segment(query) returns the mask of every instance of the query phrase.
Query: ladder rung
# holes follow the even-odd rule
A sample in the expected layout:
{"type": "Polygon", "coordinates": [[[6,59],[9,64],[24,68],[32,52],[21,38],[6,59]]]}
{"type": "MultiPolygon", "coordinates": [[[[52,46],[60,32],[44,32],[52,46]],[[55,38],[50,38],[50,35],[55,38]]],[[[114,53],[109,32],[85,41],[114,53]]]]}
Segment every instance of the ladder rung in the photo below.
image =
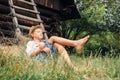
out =
{"type": "Polygon", "coordinates": [[[30,12],[35,13],[39,13],[37,14],[41,13],[33,10],[32,10],[20,7],[19,6],[11,5],[11,7],[18,9],[19,9],[30,12]]]}
{"type": "Polygon", "coordinates": [[[29,30],[30,28],[30,27],[22,25],[18,25],[18,27],[24,29],[29,30]]]}
{"type": "Polygon", "coordinates": [[[25,19],[37,22],[41,22],[39,23],[43,22],[39,20],[34,18],[29,17],[19,14],[16,13],[12,15],[14,16],[25,19]]]}
{"type": "Polygon", "coordinates": [[[23,0],[18,0],[18,1],[31,5],[36,6],[34,3],[23,0]]]}

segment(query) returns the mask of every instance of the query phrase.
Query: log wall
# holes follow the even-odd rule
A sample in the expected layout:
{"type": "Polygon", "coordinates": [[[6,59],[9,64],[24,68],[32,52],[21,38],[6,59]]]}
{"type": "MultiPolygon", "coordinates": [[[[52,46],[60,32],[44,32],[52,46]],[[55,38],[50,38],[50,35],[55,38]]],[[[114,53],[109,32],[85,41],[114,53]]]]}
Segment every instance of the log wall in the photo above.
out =
{"type": "Polygon", "coordinates": [[[36,3],[50,8],[55,8],[53,9],[59,10],[63,8],[62,4],[60,0],[35,0],[36,3]]]}
{"type": "MultiPolygon", "coordinates": [[[[58,33],[60,32],[59,27],[58,28],[59,24],[57,27],[55,27],[56,22],[63,20],[69,19],[69,17],[72,18],[75,16],[78,17],[76,13],[77,13],[75,7],[67,6],[68,4],[71,5],[71,2],[69,2],[74,0],[67,1],[61,0],[34,0],[37,5],[37,8],[40,13],[41,19],[43,20],[45,27],[45,28],[48,32],[49,35],[56,34],[54,33],[58,33]],[[73,13],[69,13],[70,10],[73,13]]],[[[15,30],[15,25],[13,23],[12,19],[12,15],[10,15],[10,8],[8,2],[10,0],[0,0],[0,36],[2,32],[6,36],[14,36],[15,30]],[[10,33],[11,34],[6,34],[6,33],[10,33]]],[[[26,20],[27,19],[18,18],[18,23],[21,25],[29,26],[30,27],[34,25],[38,25],[39,23],[34,21],[26,20]]],[[[33,13],[28,12],[17,9],[16,8],[15,12],[20,14],[34,18],[36,18],[36,15],[33,13]]],[[[15,5],[18,6],[29,9],[32,9],[33,11],[33,7],[31,5],[25,4],[17,0],[13,0],[15,5]]],[[[26,30],[22,29],[20,30],[24,32],[23,33],[27,34],[29,32],[26,30]]],[[[25,1],[29,1],[31,0],[27,0],[25,1]]]]}

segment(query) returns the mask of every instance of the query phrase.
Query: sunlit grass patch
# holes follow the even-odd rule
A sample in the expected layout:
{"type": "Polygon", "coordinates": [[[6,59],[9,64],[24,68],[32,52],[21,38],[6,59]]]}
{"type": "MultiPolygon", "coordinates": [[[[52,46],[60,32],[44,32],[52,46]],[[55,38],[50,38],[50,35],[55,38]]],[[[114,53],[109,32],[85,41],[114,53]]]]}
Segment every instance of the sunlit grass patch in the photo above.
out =
{"type": "Polygon", "coordinates": [[[41,62],[31,58],[27,57],[25,51],[25,47],[23,47],[14,45],[12,46],[1,46],[0,49],[0,80],[16,80],[20,79],[25,80],[119,80],[120,78],[120,62],[119,58],[113,58],[103,57],[105,58],[99,57],[91,57],[93,56],[87,57],[81,57],[73,55],[70,56],[73,63],[80,68],[80,71],[78,72],[74,71],[73,69],[69,68],[62,58],[58,58],[54,60],[53,61],[49,60],[46,62],[41,62]]]}

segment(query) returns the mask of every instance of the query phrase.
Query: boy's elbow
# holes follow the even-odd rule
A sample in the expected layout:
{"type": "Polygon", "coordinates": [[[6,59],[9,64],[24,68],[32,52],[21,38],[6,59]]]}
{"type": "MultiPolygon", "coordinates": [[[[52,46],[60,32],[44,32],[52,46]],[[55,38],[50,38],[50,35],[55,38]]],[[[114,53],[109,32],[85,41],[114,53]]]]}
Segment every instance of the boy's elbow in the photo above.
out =
{"type": "Polygon", "coordinates": [[[33,56],[32,53],[30,53],[26,51],[28,57],[32,57],[33,56]]]}
{"type": "Polygon", "coordinates": [[[37,53],[33,52],[28,56],[33,57],[37,55],[35,54],[37,53]]]}
{"type": "Polygon", "coordinates": [[[35,56],[35,55],[32,54],[28,56],[32,57],[31,58],[35,56]]]}

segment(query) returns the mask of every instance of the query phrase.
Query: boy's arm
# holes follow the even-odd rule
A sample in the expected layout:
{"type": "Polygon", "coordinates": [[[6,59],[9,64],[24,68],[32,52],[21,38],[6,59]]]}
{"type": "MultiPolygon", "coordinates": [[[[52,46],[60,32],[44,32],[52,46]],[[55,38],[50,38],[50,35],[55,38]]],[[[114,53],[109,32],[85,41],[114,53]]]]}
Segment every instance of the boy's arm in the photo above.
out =
{"type": "Polygon", "coordinates": [[[39,52],[45,52],[46,54],[50,53],[50,49],[46,47],[45,49],[44,46],[42,47],[43,44],[41,44],[41,47],[38,43],[37,47],[33,41],[29,41],[27,44],[27,48],[26,49],[27,55],[29,55],[31,57],[35,56],[39,54],[41,53],[39,52]]]}
{"type": "Polygon", "coordinates": [[[29,56],[31,57],[35,56],[41,52],[43,51],[40,49],[33,51],[31,55],[29,56]]]}
{"type": "Polygon", "coordinates": [[[30,41],[27,43],[26,50],[28,56],[32,57],[35,56],[41,52],[41,48],[39,48],[39,46],[36,46],[36,43],[34,41],[30,41]],[[37,48],[38,47],[38,48],[37,48]]]}
{"type": "Polygon", "coordinates": [[[35,52],[34,50],[30,56],[32,57],[35,56],[41,52],[45,52],[47,54],[51,53],[50,52],[50,48],[46,48],[48,47],[45,48],[36,50],[35,52]]]}
{"type": "Polygon", "coordinates": [[[45,48],[42,49],[42,51],[48,54],[51,52],[50,48],[45,47],[45,48]]]}

